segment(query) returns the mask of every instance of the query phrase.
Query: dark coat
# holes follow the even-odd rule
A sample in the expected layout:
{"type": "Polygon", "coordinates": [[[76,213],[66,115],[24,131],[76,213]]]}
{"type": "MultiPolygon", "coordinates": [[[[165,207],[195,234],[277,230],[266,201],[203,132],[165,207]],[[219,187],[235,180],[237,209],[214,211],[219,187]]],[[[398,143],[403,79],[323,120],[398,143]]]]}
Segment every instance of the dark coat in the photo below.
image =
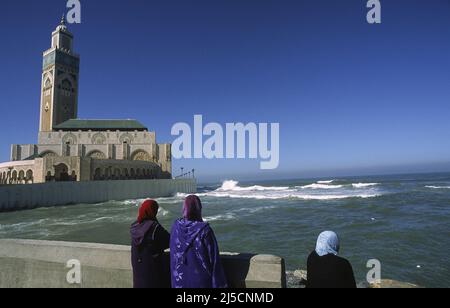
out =
{"type": "Polygon", "coordinates": [[[307,288],[356,288],[356,284],[352,267],[348,261],[340,257],[330,254],[320,257],[315,250],[308,257],[307,268],[308,275],[307,280],[307,288]]]}
{"type": "Polygon", "coordinates": [[[133,284],[134,288],[157,288],[168,287],[167,282],[166,273],[164,270],[163,258],[164,250],[169,247],[170,237],[169,233],[156,221],[145,221],[140,224],[136,222],[131,227],[132,250],[131,253],[133,272],[133,284]]]}

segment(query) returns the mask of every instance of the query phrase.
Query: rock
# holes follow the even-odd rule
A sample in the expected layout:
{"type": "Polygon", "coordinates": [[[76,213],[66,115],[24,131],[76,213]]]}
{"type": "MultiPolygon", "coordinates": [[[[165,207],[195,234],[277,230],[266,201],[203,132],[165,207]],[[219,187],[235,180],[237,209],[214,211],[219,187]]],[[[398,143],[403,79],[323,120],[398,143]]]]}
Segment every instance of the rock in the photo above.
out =
{"type": "Polygon", "coordinates": [[[392,280],[386,279],[382,279],[381,282],[377,283],[373,283],[371,284],[365,283],[365,287],[367,288],[378,289],[403,289],[418,288],[422,288],[419,286],[414,284],[403,282],[392,280]]]}
{"type": "Polygon", "coordinates": [[[294,273],[294,277],[298,279],[298,283],[300,287],[306,287],[307,281],[307,271],[303,270],[296,270],[294,273]]]}
{"type": "MultiPolygon", "coordinates": [[[[420,286],[410,283],[387,279],[382,279],[380,283],[376,283],[370,284],[367,282],[361,282],[356,286],[359,288],[382,289],[386,288],[387,289],[394,289],[398,288],[402,289],[409,288],[421,288],[420,286]]],[[[288,281],[289,287],[300,288],[305,288],[307,281],[307,271],[298,269],[293,272],[287,272],[288,281]]]]}
{"type": "Polygon", "coordinates": [[[291,288],[305,288],[306,286],[306,280],[303,279],[306,277],[306,271],[302,271],[298,270],[294,272],[292,271],[287,271],[287,279],[288,287],[291,288]]]}
{"type": "Polygon", "coordinates": [[[303,270],[298,270],[294,271],[294,276],[299,279],[301,280],[305,280],[306,282],[307,278],[307,271],[303,270]]]}

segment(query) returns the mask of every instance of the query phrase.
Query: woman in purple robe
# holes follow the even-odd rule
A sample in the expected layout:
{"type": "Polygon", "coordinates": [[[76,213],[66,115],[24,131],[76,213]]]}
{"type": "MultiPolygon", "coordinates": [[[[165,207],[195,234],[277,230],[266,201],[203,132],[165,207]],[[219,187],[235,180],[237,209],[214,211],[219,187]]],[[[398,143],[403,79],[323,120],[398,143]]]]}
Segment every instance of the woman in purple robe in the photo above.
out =
{"type": "Polygon", "coordinates": [[[219,248],[213,231],[208,223],[202,221],[202,205],[200,200],[197,196],[191,195],[186,198],[183,209],[183,217],[175,222],[172,228],[170,245],[172,286],[174,288],[228,288],[227,282],[220,258],[219,248]]]}
{"type": "Polygon", "coordinates": [[[170,285],[165,277],[166,273],[163,269],[163,251],[169,247],[170,237],[169,233],[159,224],[156,217],[158,212],[159,206],[157,202],[153,200],[146,200],[141,206],[139,210],[139,215],[137,220],[131,227],[132,251],[133,283],[134,288],[156,288],[169,287],[170,285]]]}

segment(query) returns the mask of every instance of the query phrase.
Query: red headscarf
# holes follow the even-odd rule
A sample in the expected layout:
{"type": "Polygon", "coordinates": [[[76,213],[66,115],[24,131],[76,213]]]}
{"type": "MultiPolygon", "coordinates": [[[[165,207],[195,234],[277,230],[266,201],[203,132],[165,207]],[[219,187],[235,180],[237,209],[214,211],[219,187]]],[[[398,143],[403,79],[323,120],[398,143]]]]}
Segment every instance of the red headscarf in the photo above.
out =
{"type": "Polygon", "coordinates": [[[143,202],[139,209],[139,214],[137,219],[138,223],[141,223],[147,220],[156,220],[156,218],[159,208],[159,206],[157,202],[149,199],[143,202]]]}

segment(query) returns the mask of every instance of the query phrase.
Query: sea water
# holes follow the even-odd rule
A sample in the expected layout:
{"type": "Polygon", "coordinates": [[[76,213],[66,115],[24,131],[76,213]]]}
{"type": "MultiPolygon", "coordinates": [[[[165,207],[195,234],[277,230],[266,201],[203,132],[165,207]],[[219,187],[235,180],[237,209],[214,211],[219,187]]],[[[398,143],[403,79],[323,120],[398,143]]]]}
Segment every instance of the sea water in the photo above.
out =
{"type": "MultiPolygon", "coordinates": [[[[204,203],[204,217],[213,227],[222,251],[280,255],[285,258],[288,274],[297,269],[306,269],[306,261],[309,254],[314,248],[318,234],[326,229],[336,231],[341,237],[341,256],[350,259],[358,282],[363,282],[369,269],[365,267],[369,259],[378,259],[382,266],[382,278],[404,281],[426,287],[450,287],[450,174],[387,176],[240,183],[230,180],[216,184],[200,185],[198,194],[204,203]]],[[[128,200],[89,205],[84,204],[0,214],[0,238],[15,238],[120,244],[129,245],[129,226],[136,218],[138,207],[142,200],[128,200]]],[[[161,224],[169,230],[173,221],[180,216],[184,194],[158,199],[161,206],[159,217],[161,224]]]]}

